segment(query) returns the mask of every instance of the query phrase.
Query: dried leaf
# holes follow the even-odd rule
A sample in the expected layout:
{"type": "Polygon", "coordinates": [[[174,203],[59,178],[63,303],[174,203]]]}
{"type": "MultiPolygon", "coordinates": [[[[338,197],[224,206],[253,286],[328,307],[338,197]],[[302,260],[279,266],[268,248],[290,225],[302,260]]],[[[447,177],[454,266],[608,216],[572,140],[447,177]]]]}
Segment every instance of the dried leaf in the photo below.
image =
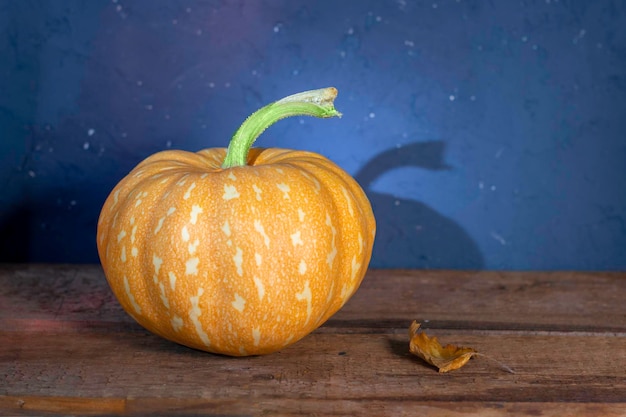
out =
{"type": "Polygon", "coordinates": [[[409,329],[410,343],[410,352],[415,355],[421,358],[430,364],[438,368],[440,373],[442,373],[457,369],[465,365],[470,358],[478,353],[472,348],[454,346],[449,344],[443,348],[436,337],[430,337],[420,330],[419,332],[420,324],[414,320],[409,329]]]}

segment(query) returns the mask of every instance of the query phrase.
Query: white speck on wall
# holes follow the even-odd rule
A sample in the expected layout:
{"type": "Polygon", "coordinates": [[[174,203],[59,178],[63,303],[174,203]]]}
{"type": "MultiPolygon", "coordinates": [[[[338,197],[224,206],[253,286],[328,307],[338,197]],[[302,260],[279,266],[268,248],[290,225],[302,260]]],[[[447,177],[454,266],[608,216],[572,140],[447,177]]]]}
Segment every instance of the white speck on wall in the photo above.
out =
{"type": "Polygon", "coordinates": [[[91,128],[87,131],[88,136],[93,136],[95,133],[95,129],[91,128]]]}
{"type": "Polygon", "coordinates": [[[36,177],[36,173],[32,170],[29,170],[28,172],[28,176],[32,178],[35,178],[36,177]]]}
{"type": "Polygon", "coordinates": [[[491,191],[495,191],[496,190],[496,186],[494,185],[493,184],[490,188],[491,191]]]}
{"type": "Polygon", "coordinates": [[[88,142],[84,142],[83,147],[84,150],[88,150],[90,147],[90,143],[88,142]]]}
{"type": "Polygon", "coordinates": [[[455,101],[456,97],[455,95],[449,95],[449,100],[451,101],[455,101]]]}
{"type": "Polygon", "coordinates": [[[493,230],[490,234],[492,238],[498,242],[503,246],[507,244],[506,240],[499,234],[494,231],[493,230]]]}
{"type": "Polygon", "coordinates": [[[479,181],[478,183],[478,187],[480,190],[484,189],[484,183],[483,181],[479,181]]]}
{"type": "Polygon", "coordinates": [[[369,115],[368,115],[370,119],[376,118],[374,117],[376,116],[374,112],[370,112],[369,115]]]}

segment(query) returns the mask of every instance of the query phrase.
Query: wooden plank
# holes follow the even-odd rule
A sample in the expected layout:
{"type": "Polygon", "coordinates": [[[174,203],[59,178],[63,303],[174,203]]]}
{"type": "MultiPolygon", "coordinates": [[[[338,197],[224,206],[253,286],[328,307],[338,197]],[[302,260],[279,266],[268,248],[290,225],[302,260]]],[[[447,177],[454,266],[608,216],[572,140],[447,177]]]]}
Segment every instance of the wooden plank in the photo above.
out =
{"type": "MultiPolygon", "coordinates": [[[[431,327],[507,330],[540,330],[626,332],[626,304],[623,300],[626,293],[626,273],[545,272],[541,273],[524,272],[396,271],[369,271],[358,292],[332,320],[332,328],[386,328],[404,326],[406,322],[414,319],[430,321],[431,327]]],[[[0,299],[4,305],[0,312],[0,319],[11,317],[85,321],[132,322],[119,306],[110,292],[100,266],[56,266],[51,269],[44,265],[30,265],[23,267],[12,265],[0,265],[0,299]]]]}
{"type": "Polygon", "coordinates": [[[371,271],[361,289],[339,314],[304,340],[273,355],[247,358],[229,358],[184,348],[149,333],[130,320],[111,295],[99,266],[27,266],[1,265],[0,278],[0,414],[120,414],[289,415],[495,415],[598,416],[626,415],[626,306],[626,274],[554,273],[476,273],[441,271],[371,271]],[[408,326],[413,318],[429,318],[425,326],[443,342],[474,347],[485,356],[472,359],[463,369],[442,375],[408,353],[408,326]],[[515,370],[509,374],[489,356],[515,370]]]}

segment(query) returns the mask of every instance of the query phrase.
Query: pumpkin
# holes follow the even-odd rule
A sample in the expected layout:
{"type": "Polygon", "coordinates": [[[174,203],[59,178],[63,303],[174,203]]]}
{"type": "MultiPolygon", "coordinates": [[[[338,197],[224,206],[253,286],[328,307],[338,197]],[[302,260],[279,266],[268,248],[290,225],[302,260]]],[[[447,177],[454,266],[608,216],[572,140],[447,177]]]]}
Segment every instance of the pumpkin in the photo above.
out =
{"type": "Polygon", "coordinates": [[[375,220],[368,198],[355,180],[330,160],[316,153],[295,150],[250,148],[254,141],[269,125],[282,118],[297,115],[324,117],[340,116],[333,103],[338,90],[327,88],[292,95],[264,107],[249,117],[234,135],[228,149],[220,148],[205,149],[195,153],[178,150],[157,152],[141,162],[115,186],[103,205],[97,228],[97,246],[104,273],[113,292],[126,312],[149,331],[186,346],[215,353],[236,356],[265,354],[279,350],[299,340],[320,326],[343,306],[359,287],[370,260],[375,233],[375,220]]]}

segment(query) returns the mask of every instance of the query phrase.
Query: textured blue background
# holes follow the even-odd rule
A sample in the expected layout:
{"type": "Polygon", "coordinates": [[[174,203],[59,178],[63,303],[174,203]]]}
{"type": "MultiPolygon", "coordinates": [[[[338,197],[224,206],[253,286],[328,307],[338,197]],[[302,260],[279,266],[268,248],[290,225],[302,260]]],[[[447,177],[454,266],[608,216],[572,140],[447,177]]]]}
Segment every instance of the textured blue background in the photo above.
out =
{"type": "Polygon", "coordinates": [[[377,216],[378,234],[372,267],[626,270],[626,2],[601,0],[481,1],[476,0],[316,1],[142,1],[112,0],[66,1],[0,0],[0,261],[96,262],[95,229],[100,207],[114,184],[145,156],[166,148],[191,150],[224,145],[246,115],[262,105],[297,91],[333,85],[341,91],[336,106],[345,115],[341,120],[288,119],[272,127],[259,139],[259,146],[308,149],[328,156],[356,177],[369,194],[377,216]]]}

